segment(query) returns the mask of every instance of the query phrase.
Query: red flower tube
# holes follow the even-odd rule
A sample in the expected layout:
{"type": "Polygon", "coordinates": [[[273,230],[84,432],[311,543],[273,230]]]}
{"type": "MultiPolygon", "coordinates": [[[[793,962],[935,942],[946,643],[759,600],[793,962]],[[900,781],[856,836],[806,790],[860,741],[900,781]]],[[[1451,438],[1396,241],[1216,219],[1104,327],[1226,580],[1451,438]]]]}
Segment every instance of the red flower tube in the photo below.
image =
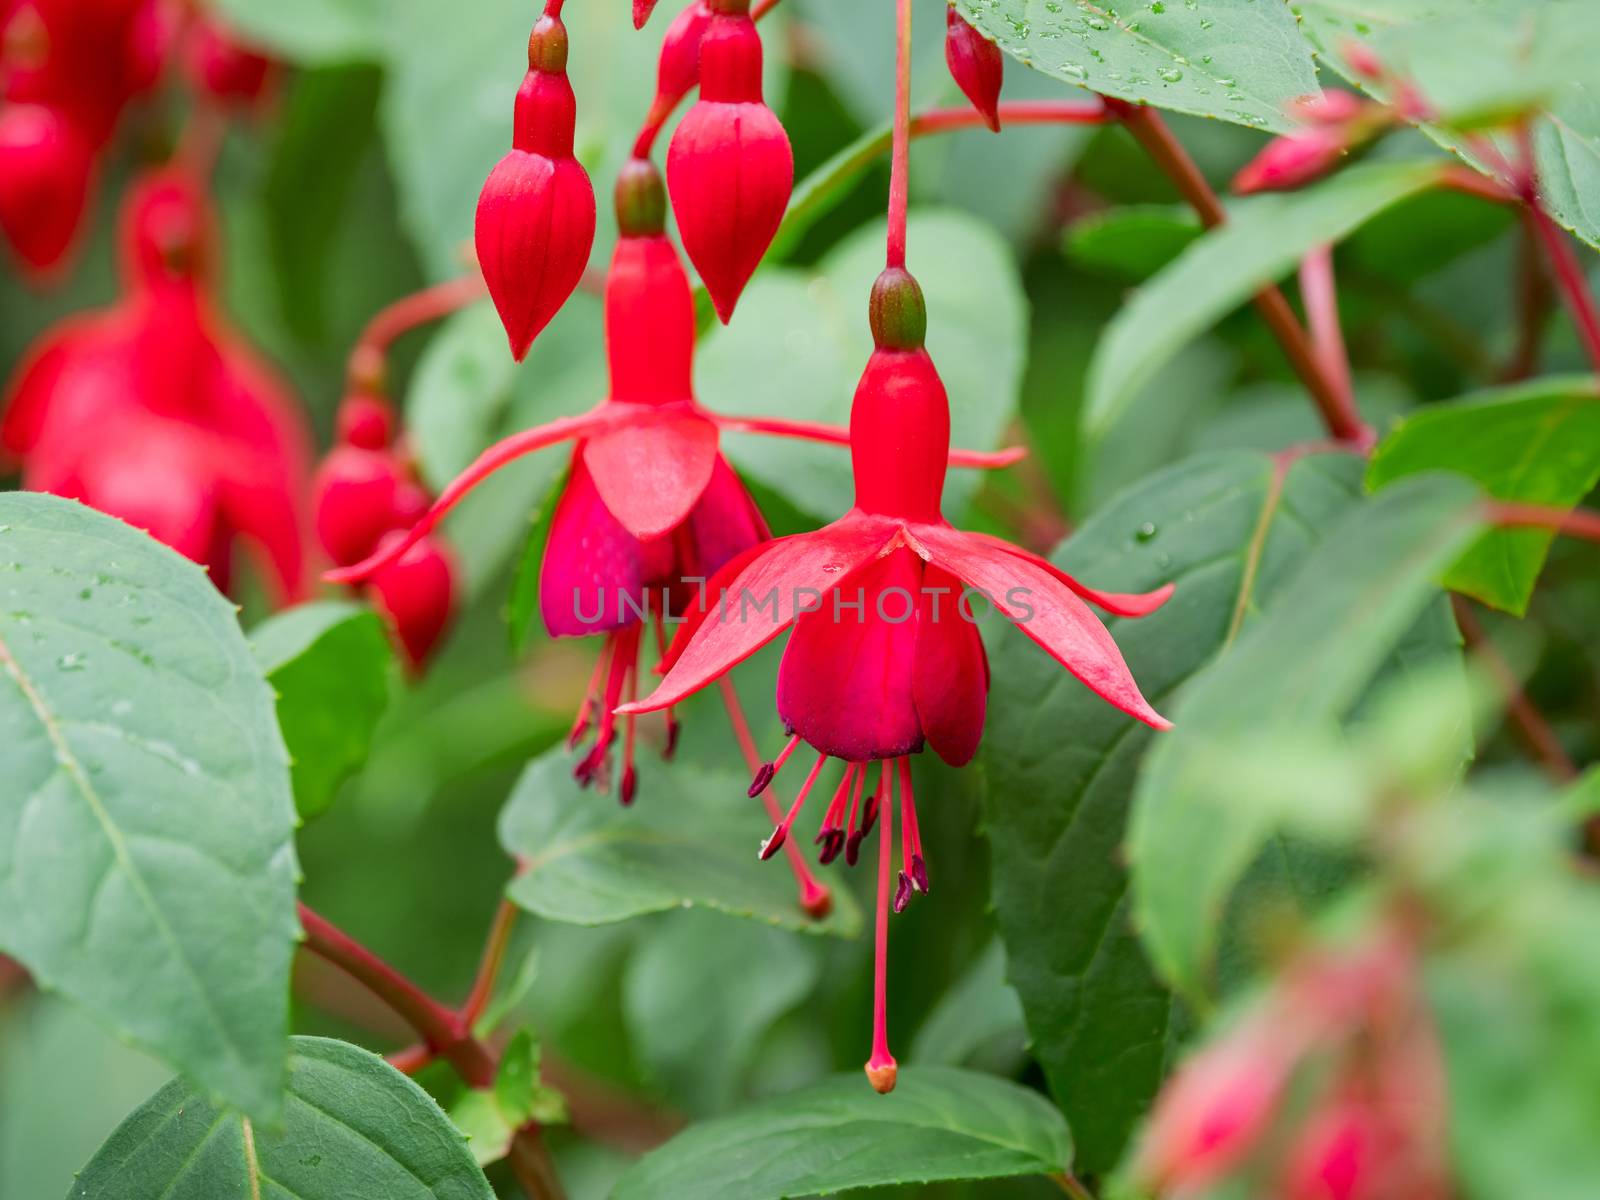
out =
{"type": "Polygon", "coordinates": [[[729,321],[742,292],[777,233],[793,189],[793,156],[786,130],[762,98],[762,45],[746,0],[708,0],[713,14],[700,43],[700,97],[676,129],[667,158],[668,182],[685,249],[704,282],[723,323],[729,321]]]}
{"type": "Polygon", "coordinates": [[[819,753],[804,788],[763,849],[767,856],[784,843],[827,758],[839,758],[846,769],[816,835],[826,860],[843,851],[852,862],[880,814],[884,823],[880,853],[878,999],[869,1079],[880,1092],[894,1086],[895,1066],[886,1041],[883,998],[891,832],[897,778],[901,813],[901,869],[892,901],[896,911],[927,885],[907,756],[928,746],[953,765],[966,764],[977,750],[985,715],[989,668],[964,593],[979,591],[1062,665],[1108,702],[1157,729],[1168,727],[1139,692],[1114,641],[1084,601],[1121,616],[1145,616],[1167,601],[1171,587],[1149,595],[1118,595],[1091,590],[1042,559],[996,538],[960,532],[947,524],[939,510],[949,451],[949,409],[944,387],[923,345],[927,316],[920,288],[904,269],[890,268],[875,285],[870,313],[876,346],[856,393],[850,429],[857,503],[845,517],[817,532],[786,538],[746,551],[714,576],[668,652],[666,676],[651,696],[620,710],[630,715],[673,705],[711,683],[792,626],[778,681],[777,708],[792,736],[781,756],[757,772],[750,794],[763,792],[803,740],[819,753]],[[884,763],[871,793],[864,788],[873,762],[884,763]]]}
{"type": "Polygon", "coordinates": [[[506,329],[514,357],[521,362],[539,334],[576,289],[585,269],[594,240],[596,219],[594,192],[588,176],[573,154],[576,102],[567,74],[568,34],[558,15],[560,0],[550,0],[529,41],[529,71],[516,99],[513,148],[492,171],[479,197],[475,234],[477,256],[488,288],[506,329]]]}

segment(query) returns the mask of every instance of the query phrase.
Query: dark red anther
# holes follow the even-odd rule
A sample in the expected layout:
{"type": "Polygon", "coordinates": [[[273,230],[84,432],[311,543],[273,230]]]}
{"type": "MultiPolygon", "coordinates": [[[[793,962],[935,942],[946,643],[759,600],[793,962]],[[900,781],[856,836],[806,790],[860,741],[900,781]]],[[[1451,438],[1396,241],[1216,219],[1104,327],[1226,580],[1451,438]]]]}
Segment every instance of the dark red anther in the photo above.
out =
{"type": "Polygon", "coordinates": [[[855,831],[848,835],[845,845],[845,857],[847,865],[853,867],[858,864],[861,844],[865,835],[864,831],[855,831]]]}
{"type": "Polygon", "coordinates": [[[835,861],[845,847],[846,838],[842,830],[836,828],[824,831],[819,834],[817,841],[822,847],[819,853],[818,860],[822,865],[828,865],[835,861]]]}
{"type": "Polygon", "coordinates": [[[756,773],[748,789],[748,797],[757,798],[770,786],[777,772],[776,763],[763,763],[756,773]]]}
{"type": "Polygon", "coordinates": [[[780,824],[775,828],[773,833],[767,840],[763,842],[758,857],[763,861],[769,860],[779,852],[787,841],[788,835],[787,825],[780,824]]]}
{"type": "Polygon", "coordinates": [[[911,863],[910,874],[913,885],[917,891],[926,894],[929,890],[929,879],[924,858],[919,854],[914,854],[911,863]]]}
{"type": "Polygon", "coordinates": [[[905,872],[901,871],[898,875],[893,901],[893,911],[898,914],[903,911],[909,902],[912,892],[912,883],[905,872]]]}
{"type": "Polygon", "coordinates": [[[963,18],[952,5],[947,11],[946,61],[952,76],[975,109],[983,116],[988,127],[995,132],[1000,131],[999,100],[1004,74],[1004,59],[1000,49],[963,18]]]}
{"type": "Polygon", "coordinates": [[[631,806],[635,799],[637,791],[637,774],[635,766],[629,765],[624,770],[619,787],[619,801],[625,807],[631,806]]]}

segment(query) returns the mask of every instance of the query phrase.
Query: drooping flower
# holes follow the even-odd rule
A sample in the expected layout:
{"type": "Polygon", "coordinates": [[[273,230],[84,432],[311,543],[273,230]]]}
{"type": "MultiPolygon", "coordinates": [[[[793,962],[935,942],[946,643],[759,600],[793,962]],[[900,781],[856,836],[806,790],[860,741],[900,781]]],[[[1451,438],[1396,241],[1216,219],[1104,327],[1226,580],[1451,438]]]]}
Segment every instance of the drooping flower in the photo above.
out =
{"type": "Polygon", "coordinates": [[[94,166],[92,148],[60,112],[42,105],[14,104],[0,108],[0,228],[22,262],[35,271],[45,271],[62,261],[72,244],[86,208],[94,166]]]}
{"type": "Polygon", "coordinates": [[[857,500],[848,515],[817,532],[780,539],[736,557],[713,578],[667,653],[665,677],[650,698],[623,707],[624,714],[648,712],[681,702],[792,627],[780,669],[776,706],[791,736],[782,754],[756,774],[750,795],[762,794],[803,740],[819,753],[805,785],[763,850],[766,855],[784,843],[827,759],[842,759],[846,772],[823,818],[817,839],[827,859],[843,851],[851,861],[881,815],[878,999],[869,1076],[880,1092],[893,1088],[896,1068],[886,1040],[883,996],[894,796],[898,780],[901,821],[901,866],[893,900],[896,911],[927,884],[907,757],[928,746],[953,766],[970,761],[981,739],[989,677],[986,656],[972,620],[968,590],[981,593],[1060,663],[1110,703],[1157,729],[1168,725],[1142,697],[1114,641],[1084,600],[1115,614],[1142,617],[1165,603],[1172,589],[1137,596],[1102,593],[1086,587],[1042,559],[996,538],[960,532],[945,522],[940,509],[949,447],[950,413],[944,387],[924,347],[926,310],[919,286],[902,268],[892,268],[874,286],[871,313],[876,348],[856,391],[850,428],[857,500]],[[875,790],[864,788],[873,762],[883,762],[875,790]]]}
{"type": "Polygon", "coordinates": [[[699,66],[700,96],[675,130],[667,160],[668,183],[685,250],[703,280],[723,323],[729,321],[739,298],[779,229],[793,189],[793,156],[786,130],[762,98],[762,44],[746,0],[708,0],[712,15],[700,41],[699,66]]]}
{"type": "MultiPolygon", "coordinates": [[[[665,232],[665,197],[658,172],[647,160],[633,160],[622,172],[616,193],[621,236],[609,270],[605,298],[610,388],[608,398],[589,412],[514,435],[491,448],[449,486],[405,538],[368,560],[329,574],[337,583],[365,580],[430,532],[451,508],[490,475],[529,453],[564,442],[575,442],[566,485],[557,501],[541,573],[541,614],[553,637],[603,635],[607,642],[571,736],[574,747],[593,729],[596,742],[575,768],[579,779],[600,784],[608,780],[610,751],[620,738],[625,752],[620,788],[624,801],[633,799],[634,718],[617,719],[616,710],[637,688],[644,627],[652,622],[664,642],[663,621],[693,604],[697,582],[769,538],[758,509],[719,450],[723,428],[846,444],[849,434],[841,429],[780,421],[721,416],[698,405],[692,381],[695,327],[692,293],[677,252],[665,232]]],[[[966,465],[1005,465],[1015,454],[955,456],[966,465]]]]}
{"type": "Polygon", "coordinates": [[[692,0],[667,27],[658,57],[657,90],[634,152],[636,157],[647,157],[656,135],[680,102],[699,82],[701,44],[714,16],[708,0],[692,0]]]}
{"type": "Polygon", "coordinates": [[[270,58],[240,40],[210,17],[201,15],[191,22],[184,51],[184,67],[189,80],[196,89],[219,101],[247,105],[261,101],[271,88],[275,64],[270,58]]]}
{"type": "Polygon", "coordinates": [[[280,601],[300,597],[305,585],[303,498],[306,492],[310,441],[303,417],[276,374],[234,333],[211,299],[215,263],[214,218],[200,184],[178,169],[149,174],[130,190],[124,209],[121,239],[126,296],[107,310],[68,319],[42,337],[10,386],[0,445],[23,465],[23,487],[74,498],[141,526],[207,566],[219,588],[228,589],[236,540],[253,550],[280,601]],[[151,470],[146,455],[155,455],[164,469],[151,470]]]}
{"type": "Polygon", "coordinates": [[[559,15],[560,0],[549,1],[529,40],[529,70],[516,98],[513,147],[489,175],[479,198],[475,232],[476,253],[488,288],[505,327],[514,357],[521,362],[536,338],[577,287],[587,265],[595,234],[596,210],[592,183],[573,153],[577,102],[567,75],[568,35],[559,15]]]}
{"type": "Polygon", "coordinates": [[[1000,131],[999,99],[1004,77],[1004,57],[996,44],[985,37],[952,6],[947,10],[946,59],[951,75],[964,94],[985,120],[989,128],[996,133],[1000,131]]]}

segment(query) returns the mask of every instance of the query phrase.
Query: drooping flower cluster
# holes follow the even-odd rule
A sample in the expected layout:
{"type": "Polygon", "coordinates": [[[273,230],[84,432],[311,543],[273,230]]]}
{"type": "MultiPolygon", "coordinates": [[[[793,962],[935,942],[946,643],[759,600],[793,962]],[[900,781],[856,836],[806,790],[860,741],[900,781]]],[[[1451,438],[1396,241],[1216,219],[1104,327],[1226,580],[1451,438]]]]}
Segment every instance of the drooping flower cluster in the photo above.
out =
{"type": "Polygon", "coordinates": [[[762,849],[765,858],[784,844],[829,758],[841,760],[845,770],[816,834],[824,862],[843,852],[851,863],[881,816],[876,1019],[869,1078],[880,1092],[893,1089],[896,1073],[885,1025],[885,973],[896,786],[901,818],[900,866],[892,897],[896,912],[930,882],[920,840],[908,757],[928,746],[953,766],[970,762],[981,740],[989,679],[986,655],[973,620],[972,593],[980,594],[1107,702],[1158,729],[1168,725],[1143,698],[1111,636],[1084,601],[1127,618],[1148,615],[1168,599],[1170,587],[1149,595],[1119,595],[1092,590],[1042,559],[996,538],[960,532],[945,522],[940,508],[949,450],[950,420],[947,394],[924,345],[926,310],[920,287],[904,269],[887,269],[874,287],[870,318],[876,346],[855,394],[851,426],[856,505],[825,529],[760,545],[733,559],[713,577],[665,657],[666,675],[652,695],[621,710],[632,715],[680,703],[792,627],[780,668],[776,707],[792,737],[781,755],[757,772],[750,795],[762,794],[803,741],[818,754],[794,804],[762,849]],[[875,788],[866,791],[873,763],[882,763],[875,788]]]}
{"type": "Polygon", "coordinates": [[[306,584],[302,510],[309,474],[309,437],[298,409],[278,377],[231,329],[212,298],[217,270],[214,215],[200,183],[181,169],[166,169],[149,175],[132,187],[125,202],[120,236],[125,296],[109,309],[71,318],[46,334],[10,385],[0,443],[22,465],[24,487],[77,499],[145,530],[208,568],[219,589],[231,585],[236,541],[254,550],[266,578],[281,601],[300,597],[306,584]]]}
{"type": "MultiPolygon", "coordinates": [[[[340,405],[337,443],[319,467],[312,487],[315,527],[323,549],[334,563],[348,565],[366,558],[400,538],[427,511],[431,498],[418,480],[413,463],[396,443],[394,414],[378,390],[356,388],[340,405]]],[[[430,536],[419,540],[365,583],[365,593],[387,620],[412,669],[421,671],[447,630],[455,607],[456,573],[452,555],[440,537],[430,536]]]]}
{"type": "Polygon", "coordinates": [[[1445,1200],[1451,1193],[1444,1155],[1446,1082],[1435,1029],[1423,1004],[1414,943],[1401,923],[1393,923],[1353,946],[1304,952],[1230,1030],[1185,1063],[1160,1096],[1134,1166],[1139,1181],[1165,1198],[1207,1194],[1228,1180],[1253,1181],[1252,1193],[1292,1200],[1445,1200]]]}
{"type": "Polygon", "coordinates": [[[172,13],[166,0],[0,0],[0,227],[21,261],[32,270],[45,271],[61,263],[72,245],[90,197],[98,160],[128,103],[155,85],[172,36],[172,13]]]}
{"type": "Polygon", "coordinates": [[[569,298],[582,278],[595,237],[596,207],[592,183],[574,156],[576,101],[567,73],[569,37],[560,17],[562,0],[549,0],[528,44],[529,69],[515,100],[513,147],[488,176],[478,203],[475,238],[478,261],[518,362],[526,356],[534,340],[569,298]]]}

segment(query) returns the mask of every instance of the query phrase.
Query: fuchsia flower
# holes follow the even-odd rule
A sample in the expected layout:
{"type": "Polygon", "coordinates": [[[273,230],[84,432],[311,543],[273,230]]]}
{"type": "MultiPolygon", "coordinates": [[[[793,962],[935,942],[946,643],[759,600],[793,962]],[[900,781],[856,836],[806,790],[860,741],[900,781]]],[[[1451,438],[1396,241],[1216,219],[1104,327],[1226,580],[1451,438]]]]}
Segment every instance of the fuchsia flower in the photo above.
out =
{"type": "Polygon", "coordinates": [[[952,5],[947,11],[946,61],[951,74],[963,93],[983,117],[992,131],[1000,132],[999,100],[1004,74],[1004,59],[1000,49],[963,18],[952,5]]]}
{"type": "Polygon", "coordinates": [[[23,263],[36,271],[46,271],[64,258],[75,237],[87,204],[94,164],[92,148],[59,111],[40,105],[18,104],[0,107],[0,227],[23,263]]]}
{"type": "Polygon", "coordinates": [[[762,97],[762,44],[746,0],[707,0],[712,15],[700,41],[699,72],[700,96],[674,132],[667,163],[668,182],[686,253],[698,271],[724,324],[729,321],[741,294],[779,229],[793,188],[793,158],[787,132],[762,97]]]}
{"type": "Polygon", "coordinates": [[[124,209],[122,245],[127,296],[107,310],[70,319],[45,335],[13,381],[0,437],[4,449],[23,463],[23,486],[80,500],[139,526],[208,567],[219,589],[230,586],[234,541],[241,538],[255,550],[280,600],[296,599],[305,589],[302,498],[307,488],[309,438],[300,413],[276,375],[235,335],[211,302],[214,218],[198,184],[182,171],[168,169],[146,177],[131,190],[124,209]]]}
{"type": "Polygon", "coordinates": [[[220,101],[249,105],[259,102],[267,93],[272,82],[275,65],[272,60],[237,39],[212,19],[201,15],[191,23],[184,55],[184,66],[188,77],[196,89],[220,101]]]}
{"type": "Polygon", "coordinates": [[[1337,125],[1318,125],[1293,134],[1274,138],[1236,174],[1232,182],[1233,191],[1242,194],[1269,191],[1293,190],[1323,177],[1334,169],[1350,148],[1350,135],[1346,129],[1337,125]]]}
{"type": "Polygon", "coordinates": [[[927,316],[919,286],[902,268],[882,274],[871,298],[875,350],[856,392],[850,428],[857,503],[846,516],[821,530],[777,540],[734,557],[712,580],[667,654],[665,677],[650,698],[622,708],[629,715],[669,707],[708,685],[790,627],[794,628],[780,668],[776,705],[792,737],[781,755],[757,774],[750,795],[762,793],[803,740],[819,754],[795,803],[762,850],[766,858],[783,845],[827,759],[839,758],[846,768],[817,834],[825,861],[844,851],[851,862],[881,814],[877,1029],[868,1075],[880,1092],[894,1087],[895,1067],[884,1029],[883,976],[895,785],[898,778],[902,819],[901,868],[893,907],[928,887],[907,757],[927,745],[953,766],[970,761],[981,737],[989,676],[986,658],[962,591],[975,588],[1079,679],[1112,704],[1159,730],[1168,724],[1144,700],[1111,636],[1083,600],[1122,616],[1145,616],[1167,600],[1171,587],[1149,595],[1117,595],[1091,590],[1042,559],[999,539],[957,531],[944,521],[940,506],[948,459],[950,420],[946,392],[923,345],[927,316]],[[883,761],[876,788],[866,792],[870,764],[883,761]]]}
{"type": "MultiPolygon", "coordinates": [[[[654,623],[661,642],[666,618],[692,604],[695,584],[770,536],[758,510],[719,449],[720,430],[729,429],[846,443],[848,432],[821,426],[721,416],[702,408],[694,398],[692,376],[696,331],[691,288],[675,249],[664,233],[665,199],[659,174],[648,161],[634,160],[623,169],[616,192],[621,238],[608,274],[605,298],[610,395],[590,412],[511,436],[490,449],[449,486],[406,536],[366,561],[329,574],[337,583],[368,579],[428,534],[450,509],[482,481],[524,455],[563,442],[575,442],[569,476],[556,505],[541,574],[541,611],[547,630],[556,637],[603,635],[607,641],[570,739],[575,746],[597,722],[596,742],[574,772],[587,783],[607,780],[610,750],[620,735],[625,745],[620,793],[625,803],[634,797],[634,718],[626,716],[619,731],[616,709],[635,694],[645,623],[654,623]]],[[[955,455],[966,465],[1005,465],[1016,455],[955,455]]],[[[669,712],[668,753],[676,729],[669,712]]]]}
{"type": "Polygon", "coordinates": [[[586,268],[595,235],[596,207],[591,181],[574,156],[576,100],[567,75],[568,36],[559,16],[562,0],[548,0],[546,11],[535,26],[529,42],[529,70],[516,99],[513,148],[492,171],[482,190],[477,211],[475,238],[477,256],[492,297],[507,332],[514,357],[521,362],[535,339],[575,290],[586,268]]]}
{"type": "Polygon", "coordinates": [[[633,14],[633,22],[636,29],[642,29],[649,19],[658,0],[633,0],[632,6],[633,14]]]}

